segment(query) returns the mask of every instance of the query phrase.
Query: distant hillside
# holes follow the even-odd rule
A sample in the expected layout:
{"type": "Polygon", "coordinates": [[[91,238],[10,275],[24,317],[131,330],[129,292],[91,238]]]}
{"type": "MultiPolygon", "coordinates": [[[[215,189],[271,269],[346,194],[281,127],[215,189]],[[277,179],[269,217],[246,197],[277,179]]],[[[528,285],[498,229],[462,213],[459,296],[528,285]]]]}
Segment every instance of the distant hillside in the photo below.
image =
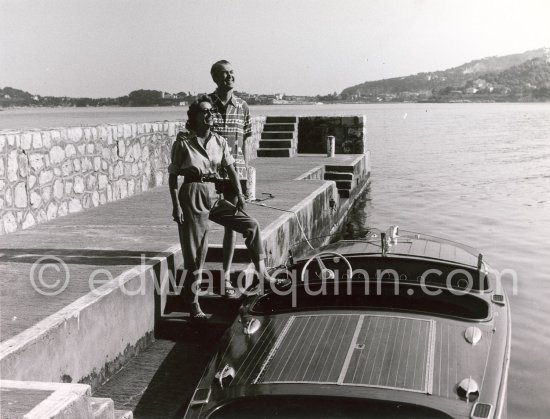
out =
{"type": "Polygon", "coordinates": [[[8,87],[0,88],[0,107],[2,107],[9,104],[11,106],[27,106],[31,105],[36,104],[37,98],[31,94],[25,91],[8,87]]]}
{"type": "MultiPolygon", "coordinates": [[[[490,73],[495,81],[500,73],[513,67],[521,65],[528,61],[538,58],[542,62],[550,56],[550,48],[542,48],[532,51],[499,57],[490,57],[472,61],[457,67],[442,71],[438,71],[375,81],[370,81],[344,89],[342,93],[342,97],[367,96],[377,95],[387,93],[396,94],[402,92],[431,92],[448,88],[465,86],[468,82],[490,73]]],[[[510,81],[513,75],[520,77],[525,69],[509,73],[506,79],[510,81]]],[[[518,83],[524,82],[518,79],[518,83]]]]}
{"type": "Polygon", "coordinates": [[[59,107],[76,107],[99,106],[173,106],[185,103],[193,97],[191,93],[181,92],[173,94],[154,90],[138,90],[130,92],[129,95],[115,98],[94,98],[80,97],[76,98],[33,95],[25,91],[10,87],[0,88],[0,107],[24,107],[28,106],[59,107]]]}
{"type": "Polygon", "coordinates": [[[550,88],[550,59],[540,58],[535,58],[518,65],[514,66],[503,71],[484,74],[483,79],[487,82],[496,85],[501,85],[517,91],[526,88],[550,88]]]}

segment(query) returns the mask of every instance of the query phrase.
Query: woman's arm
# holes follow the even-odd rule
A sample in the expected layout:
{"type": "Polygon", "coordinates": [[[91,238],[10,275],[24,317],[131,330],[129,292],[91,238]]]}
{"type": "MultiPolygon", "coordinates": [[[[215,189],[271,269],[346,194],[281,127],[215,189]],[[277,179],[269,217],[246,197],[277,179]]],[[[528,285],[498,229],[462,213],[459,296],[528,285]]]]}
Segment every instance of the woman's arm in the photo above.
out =
{"type": "Polygon", "coordinates": [[[179,206],[178,197],[177,198],[178,192],[178,184],[177,175],[173,174],[169,174],[169,184],[170,194],[172,202],[173,210],[172,212],[173,220],[179,224],[183,223],[183,214],[179,206]]]}
{"type": "Polygon", "coordinates": [[[238,194],[237,208],[240,210],[244,209],[245,203],[244,196],[242,193],[239,178],[234,166],[231,164],[225,167],[230,183],[238,194]]]}
{"type": "Polygon", "coordinates": [[[179,224],[183,223],[183,215],[178,202],[178,174],[183,162],[183,150],[182,145],[185,135],[183,132],[179,132],[172,146],[171,153],[171,162],[168,167],[169,177],[169,186],[173,209],[172,214],[173,220],[179,224]]]}

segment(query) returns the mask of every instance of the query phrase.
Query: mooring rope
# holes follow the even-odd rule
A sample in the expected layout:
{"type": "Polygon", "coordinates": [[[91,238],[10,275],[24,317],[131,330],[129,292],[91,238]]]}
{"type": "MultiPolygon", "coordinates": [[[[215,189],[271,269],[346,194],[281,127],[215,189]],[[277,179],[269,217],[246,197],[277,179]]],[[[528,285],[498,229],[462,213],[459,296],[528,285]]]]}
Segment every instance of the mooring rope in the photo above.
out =
{"type": "Polygon", "coordinates": [[[291,213],[295,215],[297,222],[301,232],[307,243],[312,250],[316,250],[315,249],[311,244],[309,240],[299,219],[297,212],[290,210],[277,207],[268,205],[262,202],[247,201],[248,204],[269,208],[280,211],[285,212],[291,213]]]}

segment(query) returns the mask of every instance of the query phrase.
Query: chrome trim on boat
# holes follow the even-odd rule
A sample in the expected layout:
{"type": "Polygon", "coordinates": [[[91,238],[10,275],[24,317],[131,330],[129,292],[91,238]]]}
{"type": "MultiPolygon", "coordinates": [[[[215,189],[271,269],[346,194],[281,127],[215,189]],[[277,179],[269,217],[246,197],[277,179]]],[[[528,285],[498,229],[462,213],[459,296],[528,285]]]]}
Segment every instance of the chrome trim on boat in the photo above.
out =
{"type": "Polygon", "coordinates": [[[390,244],[395,244],[397,241],[398,236],[399,238],[399,227],[396,225],[391,225],[388,229],[387,235],[390,241],[390,244]]]}
{"type": "Polygon", "coordinates": [[[499,294],[494,294],[493,296],[492,294],[491,301],[494,303],[498,305],[504,306],[506,304],[505,301],[504,296],[499,294]]]}
{"type": "Polygon", "coordinates": [[[476,381],[470,377],[464,379],[459,383],[457,388],[457,392],[461,398],[465,399],[468,401],[472,401],[469,396],[473,396],[474,401],[479,395],[479,387],[476,381]]]}
{"type": "Polygon", "coordinates": [[[482,333],[480,329],[474,326],[470,326],[465,330],[464,335],[465,340],[474,346],[475,345],[480,341],[482,337],[482,333]]]}
{"type": "Polygon", "coordinates": [[[229,378],[231,382],[232,381],[236,375],[235,372],[234,368],[232,367],[228,364],[226,364],[221,370],[216,373],[215,377],[218,381],[218,383],[222,389],[225,387],[224,383],[224,379],[225,380],[229,378]]]}
{"type": "Polygon", "coordinates": [[[252,335],[258,331],[261,325],[260,321],[257,319],[253,318],[244,323],[243,329],[243,333],[246,335],[252,335]]]}
{"type": "Polygon", "coordinates": [[[475,403],[472,408],[471,414],[470,417],[472,419],[486,419],[490,417],[493,409],[493,407],[491,404],[483,403],[475,403]]]}
{"type": "Polygon", "coordinates": [[[436,320],[430,320],[429,340],[427,364],[426,369],[426,394],[433,394],[433,378],[434,372],[435,354],[436,332],[436,320]]]}
{"type": "Polygon", "coordinates": [[[211,393],[211,388],[196,388],[190,402],[190,406],[207,404],[209,401],[211,393]]]}

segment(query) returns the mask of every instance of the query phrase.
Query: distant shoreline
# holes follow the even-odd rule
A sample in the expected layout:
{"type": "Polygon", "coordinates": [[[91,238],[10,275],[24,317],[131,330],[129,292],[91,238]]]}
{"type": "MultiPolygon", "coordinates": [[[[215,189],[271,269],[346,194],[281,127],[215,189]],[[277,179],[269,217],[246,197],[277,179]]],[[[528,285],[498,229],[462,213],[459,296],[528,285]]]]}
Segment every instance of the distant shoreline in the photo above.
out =
{"type": "MultiPolygon", "coordinates": [[[[346,105],[399,104],[445,104],[468,103],[509,103],[513,104],[528,103],[550,103],[550,99],[538,100],[514,100],[482,99],[478,100],[466,99],[457,99],[450,100],[435,100],[401,101],[381,101],[325,102],[304,102],[286,103],[264,104],[250,104],[249,107],[259,107],[274,106],[278,107],[293,106],[323,106],[327,105],[331,106],[346,105]]],[[[179,108],[186,109],[189,105],[177,105],[161,106],[157,105],[149,106],[127,106],[114,105],[110,106],[85,106],[81,107],[75,106],[18,106],[0,107],[0,111],[11,110],[42,109],[84,110],[87,109],[142,109],[149,108],[168,109],[179,108]]]]}

